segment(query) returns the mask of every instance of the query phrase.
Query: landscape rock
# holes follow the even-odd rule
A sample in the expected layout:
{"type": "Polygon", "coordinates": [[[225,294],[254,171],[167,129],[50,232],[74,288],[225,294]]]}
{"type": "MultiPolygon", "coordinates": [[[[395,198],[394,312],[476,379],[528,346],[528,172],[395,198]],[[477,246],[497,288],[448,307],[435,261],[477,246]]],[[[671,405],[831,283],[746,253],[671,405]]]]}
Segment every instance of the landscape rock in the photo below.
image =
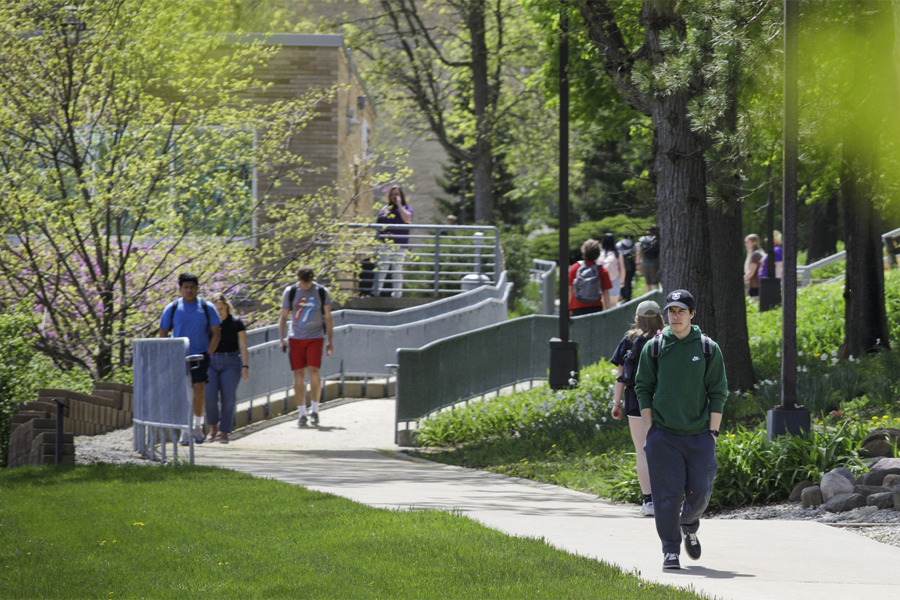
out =
{"type": "Polygon", "coordinates": [[[812,486],[803,489],[801,493],[801,500],[802,508],[806,509],[823,504],[823,500],[820,487],[818,486],[812,486]]]}
{"type": "Polygon", "coordinates": [[[804,480],[797,484],[792,491],[789,496],[788,500],[791,502],[799,502],[801,499],[801,495],[803,490],[814,485],[810,480],[804,480]]]}
{"type": "Polygon", "coordinates": [[[888,509],[894,507],[894,492],[889,491],[887,492],[883,492],[871,494],[866,497],[867,505],[870,507],[875,507],[879,509],[888,509]]]}
{"type": "Polygon", "coordinates": [[[868,521],[870,516],[878,512],[878,508],[870,505],[855,509],[847,513],[844,522],[855,522],[868,521]]]}
{"type": "Polygon", "coordinates": [[[866,456],[873,457],[878,456],[893,457],[893,449],[900,441],[900,429],[890,428],[880,428],[874,430],[862,441],[859,452],[860,456],[866,456]]]}
{"type": "Polygon", "coordinates": [[[900,475],[894,474],[888,474],[884,479],[882,486],[888,488],[893,488],[898,485],[900,485],[900,475]]]}
{"type": "Polygon", "coordinates": [[[889,492],[893,491],[890,488],[882,486],[856,485],[853,490],[853,493],[857,493],[868,497],[873,494],[880,493],[889,492]]]}
{"type": "Polygon", "coordinates": [[[881,486],[887,475],[894,474],[900,475],[900,467],[883,468],[876,466],[870,471],[862,475],[858,478],[857,483],[861,485],[866,485],[881,486]]]}
{"type": "Polygon", "coordinates": [[[871,469],[883,469],[900,468],[900,458],[883,458],[875,464],[871,469]]]}
{"type": "Polygon", "coordinates": [[[845,493],[833,497],[825,503],[825,510],[829,512],[845,512],[866,506],[866,497],[859,494],[845,493]]]}
{"type": "Polygon", "coordinates": [[[849,494],[853,492],[854,486],[844,475],[836,470],[832,470],[825,474],[822,479],[820,486],[822,497],[826,503],[836,496],[843,494],[849,494]]]}
{"type": "Polygon", "coordinates": [[[857,482],[857,478],[854,474],[849,468],[845,467],[837,467],[829,472],[837,473],[845,477],[851,484],[855,485],[857,482]]]}
{"type": "Polygon", "coordinates": [[[900,511],[900,491],[896,487],[893,493],[893,506],[895,511],[900,511]]]}

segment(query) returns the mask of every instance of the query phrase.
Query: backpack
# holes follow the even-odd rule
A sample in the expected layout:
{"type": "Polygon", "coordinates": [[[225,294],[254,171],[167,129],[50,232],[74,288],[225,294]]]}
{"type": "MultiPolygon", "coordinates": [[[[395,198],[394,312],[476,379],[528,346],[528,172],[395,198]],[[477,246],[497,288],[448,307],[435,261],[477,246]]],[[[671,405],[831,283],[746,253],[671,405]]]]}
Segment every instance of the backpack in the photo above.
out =
{"type": "Polygon", "coordinates": [[[596,263],[589,266],[583,261],[576,263],[579,265],[573,285],[574,296],[576,301],[583,304],[593,304],[599,301],[601,296],[601,282],[599,269],[596,263]]]}
{"type": "MultiPolygon", "coordinates": [[[[658,358],[662,341],[662,333],[657,333],[652,340],[651,350],[650,355],[654,362],[654,364],[658,366],[658,358]]],[[[711,339],[705,333],[701,333],[700,339],[703,353],[707,366],[712,353],[711,339]]]]}
{"type": "Polygon", "coordinates": [[[635,380],[641,352],[649,339],[643,336],[639,336],[633,340],[631,348],[626,352],[623,367],[623,373],[616,380],[622,383],[627,387],[633,388],[635,385],[635,380]]]}
{"type": "MultiPolygon", "coordinates": [[[[327,327],[325,323],[325,312],[324,310],[326,298],[326,292],[324,287],[315,282],[312,282],[318,292],[323,319],[323,331],[327,333],[327,327]]],[[[292,284],[289,288],[289,305],[293,311],[293,304],[297,291],[297,284],[292,284]]]]}
{"type": "Polygon", "coordinates": [[[659,243],[658,236],[646,236],[642,239],[641,243],[642,257],[650,259],[655,259],[659,257],[659,243]]]}
{"type": "MultiPolygon", "coordinates": [[[[211,337],[211,329],[209,313],[205,301],[199,295],[197,299],[198,307],[202,308],[204,314],[206,318],[206,333],[207,337],[211,337]]],[[[183,299],[178,299],[172,303],[169,316],[172,324],[172,330],[174,334],[174,316],[179,302],[183,302],[183,299]]]]}

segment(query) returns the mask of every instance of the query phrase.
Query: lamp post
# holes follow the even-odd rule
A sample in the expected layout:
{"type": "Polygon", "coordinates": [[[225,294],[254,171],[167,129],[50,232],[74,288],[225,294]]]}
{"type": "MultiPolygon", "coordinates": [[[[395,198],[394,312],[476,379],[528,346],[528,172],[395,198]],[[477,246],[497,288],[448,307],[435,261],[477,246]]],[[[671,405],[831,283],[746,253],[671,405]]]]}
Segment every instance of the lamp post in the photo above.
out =
{"type": "Polygon", "coordinates": [[[568,129],[569,107],[568,56],[568,17],[567,6],[563,4],[560,15],[559,74],[559,270],[559,337],[550,339],[550,359],[549,382],[551,389],[561,389],[570,387],[570,380],[577,381],[579,372],[578,347],[577,343],[569,340],[568,265],[569,220],[568,167],[569,134],[568,129]]]}
{"type": "Polygon", "coordinates": [[[767,436],[770,440],[782,434],[803,435],[810,430],[810,412],[804,408],[797,406],[796,296],[797,292],[796,260],[797,244],[798,142],[798,46],[799,0],[784,0],[784,106],[783,147],[784,156],[783,199],[783,321],[781,382],[782,386],[782,405],[767,412],[767,436]]]}

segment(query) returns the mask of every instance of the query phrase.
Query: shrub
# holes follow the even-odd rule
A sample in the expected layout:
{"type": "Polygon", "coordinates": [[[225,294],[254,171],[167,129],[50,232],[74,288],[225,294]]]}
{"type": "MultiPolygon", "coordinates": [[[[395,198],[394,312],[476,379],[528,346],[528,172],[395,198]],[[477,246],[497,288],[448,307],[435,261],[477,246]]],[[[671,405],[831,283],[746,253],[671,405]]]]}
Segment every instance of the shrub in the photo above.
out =
{"type": "MultiPolygon", "coordinates": [[[[570,263],[581,259],[580,249],[585,240],[592,238],[598,240],[606,233],[612,233],[618,237],[628,234],[639,236],[653,223],[653,219],[643,218],[633,218],[620,214],[597,221],[587,222],[570,227],[569,232],[569,255],[570,263]]],[[[531,255],[535,258],[554,261],[558,261],[559,255],[558,232],[551,232],[534,238],[531,242],[531,255]]]]}
{"type": "MultiPolygon", "coordinates": [[[[845,466],[858,473],[866,470],[856,451],[867,433],[867,427],[845,423],[833,431],[812,431],[807,438],[783,436],[768,442],[764,428],[749,430],[740,426],[734,431],[720,437],[716,450],[718,468],[709,507],[714,510],[737,506],[784,501],[797,483],[805,479],[819,481],[824,473],[839,466],[845,466]]],[[[616,476],[616,482],[612,487],[614,500],[637,502],[641,496],[632,464],[622,464],[616,476]]]]}
{"type": "Polygon", "coordinates": [[[582,370],[579,387],[571,390],[552,391],[544,385],[528,391],[470,404],[434,414],[419,422],[418,442],[426,446],[441,446],[469,442],[491,438],[518,437],[538,433],[560,439],[571,436],[577,439],[589,439],[599,430],[623,426],[621,422],[614,422],[608,416],[613,390],[616,369],[604,360],[582,370]]]}
{"type": "Polygon", "coordinates": [[[511,306],[514,305],[515,300],[524,296],[525,289],[530,280],[532,264],[527,238],[523,235],[518,233],[503,233],[500,239],[505,265],[510,282],[513,283],[513,290],[510,299],[511,306]]]}
{"type": "Polygon", "coordinates": [[[76,369],[65,371],[58,369],[47,356],[36,353],[32,341],[26,332],[30,331],[37,318],[34,314],[19,308],[14,308],[0,315],[0,466],[6,465],[10,436],[11,417],[18,412],[18,403],[35,400],[39,389],[43,387],[64,388],[80,392],[89,392],[92,385],[92,379],[87,371],[76,369]]]}

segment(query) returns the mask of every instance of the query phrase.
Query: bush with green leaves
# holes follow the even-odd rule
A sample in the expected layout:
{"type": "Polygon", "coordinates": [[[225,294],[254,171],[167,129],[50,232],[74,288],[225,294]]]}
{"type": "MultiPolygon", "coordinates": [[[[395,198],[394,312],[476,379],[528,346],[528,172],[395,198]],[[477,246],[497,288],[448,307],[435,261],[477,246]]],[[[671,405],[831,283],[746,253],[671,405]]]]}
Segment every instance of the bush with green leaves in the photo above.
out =
{"type": "Polygon", "coordinates": [[[491,438],[517,437],[536,433],[556,437],[572,437],[582,440],[590,438],[599,430],[624,426],[621,421],[616,422],[608,417],[617,369],[605,361],[582,369],[579,385],[576,389],[554,391],[543,385],[531,390],[478,402],[436,413],[418,423],[418,442],[424,446],[440,446],[459,444],[491,438]]]}
{"type": "Polygon", "coordinates": [[[91,390],[92,380],[88,371],[76,369],[65,371],[58,369],[47,356],[36,353],[31,337],[27,335],[37,318],[35,314],[17,307],[0,314],[0,466],[5,466],[10,438],[10,428],[12,416],[17,413],[19,403],[36,400],[38,389],[48,387],[66,388],[74,391],[87,392],[91,390]]]}
{"type": "MultiPolygon", "coordinates": [[[[634,218],[621,214],[595,221],[587,222],[569,227],[569,255],[570,263],[581,259],[580,248],[587,239],[592,238],[599,241],[604,234],[613,233],[618,239],[626,234],[633,234],[636,240],[655,221],[647,218],[634,218]]],[[[559,233],[555,231],[534,238],[531,242],[531,255],[535,258],[557,261],[559,257],[559,233]]]]}
{"type": "MultiPolygon", "coordinates": [[[[837,354],[844,338],[844,282],[799,287],[797,298],[797,337],[798,365],[813,368],[838,364],[837,354]]],[[[750,303],[748,298],[747,312],[748,330],[755,375],[762,379],[780,378],[782,330],[782,312],[778,309],[759,313],[757,305],[750,303]]],[[[900,340],[900,270],[895,269],[885,273],[885,294],[890,340],[900,340]]]]}
{"type": "MultiPolygon", "coordinates": [[[[796,485],[803,480],[820,481],[823,474],[834,468],[844,466],[857,473],[867,470],[857,454],[858,446],[868,433],[867,425],[846,422],[833,431],[812,431],[808,437],[781,436],[769,442],[764,428],[749,430],[740,426],[734,431],[720,436],[716,451],[718,469],[709,506],[713,510],[752,504],[762,504],[785,500],[796,485]]],[[[621,463],[615,476],[616,481],[612,488],[612,499],[631,502],[640,502],[641,494],[632,460],[621,463]]]]}
{"type": "Polygon", "coordinates": [[[525,289],[530,280],[532,264],[527,237],[521,234],[512,232],[501,234],[500,240],[505,266],[509,280],[513,285],[513,291],[510,298],[511,306],[515,300],[524,296],[525,289]]]}

